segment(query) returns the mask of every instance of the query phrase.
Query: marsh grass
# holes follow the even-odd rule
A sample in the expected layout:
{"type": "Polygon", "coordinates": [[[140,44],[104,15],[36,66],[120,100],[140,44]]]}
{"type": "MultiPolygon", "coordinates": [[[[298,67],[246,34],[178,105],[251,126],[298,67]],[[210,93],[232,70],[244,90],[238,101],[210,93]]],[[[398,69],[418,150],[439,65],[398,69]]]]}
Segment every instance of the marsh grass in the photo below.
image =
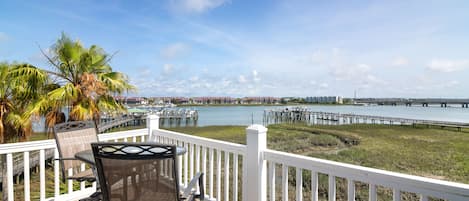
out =
{"type": "MultiPolygon", "coordinates": [[[[371,125],[316,126],[310,126],[298,124],[282,124],[268,126],[268,148],[281,151],[370,167],[409,174],[464,183],[469,183],[469,142],[469,133],[446,129],[407,126],[371,125]]],[[[236,143],[246,144],[245,126],[207,126],[205,127],[175,128],[162,128],[179,132],[236,143]]],[[[319,174],[319,199],[327,200],[328,175],[319,174]]],[[[356,200],[368,200],[368,184],[356,182],[356,200]]],[[[53,168],[48,166],[46,173],[46,189],[48,197],[53,195],[53,168]]],[[[337,177],[337,200],[345,200],[347,185],[345,180],[337,177]]],[[[307,200],[310,196],[310,171],[303,171],[303,197],[307,200]]],[[[39,189],[38,174],[31,172],[31,194],[33,198],[37,198],[39,189]]],[[[295,195],[295,168],[289,168],[290,181],[289,196],[293,199],[295,195]]],[[[389,200],[392,195],[391,189],[378,186],[377,190],[380,200],[389,200]]],[[[402,193],[402,200],[418,200],[417,195],[410,193],[402,193]]],[[[15,188],[15,193],[18,200],[22,200],[22,181],[20,178],[19,187],[15,188]]],[[[67,192],[66,184],[60,183],[61,192],[67,192]]],[[[281,181],[281,172],[277,172],[277,183],[281,181]]],[[[241,173],[242,158],[240,159],[239,169],[241,173]]],[[[77,182],[73,189],[80,189],[77,182]]],[[[239,192],[241,192],[241,183],[239,183],[239,192]]],[[[282,168],[277,164],[277,171],[282,168]]],[[[277,187],[277,193],[281,192],[277,187]]]]}
{"type": "MultiPolygon", "coordinates": [[[[281,151],[364,166],[432,178],[464,183],[469,183],[469,143],[469,133],[448,129],[391,125],[370,125],[312,126],[297,124],[270,125],[267,136],[268,148],[281,151]]],[[[245,126],[208,126],[206,127],[180,128],[169,128],[169,130],[237,143],[245,144],[245,126]]],[[[327,200],[328,179],[327,175],[319,174],[319,200],[327,200]]],[[[368,184],[356,182],[356,200],[368,200],[368,184]]],[[[346,200],[347,183],[343,178],[337,178],[337,200],[346,200]]],[[[310,197],[310,171],[303,171],[303,195],[306,200],[310,197]]],[[[392,200],[392,190],[378,185],[377,189],[379,200],[392,200]]],[[[295,195],[295,168],[289,168],[289,175],[292,175],[289,182],[289,197],[293,199],[295,195]]],[[[402,200],[419,200],[417,194],[402,192],[402,200]]],[[[278,165],[276,174],[278,178],[276,186],[279,187],[281,179],[281,167],[278,165]]],[[[278,187],[277,194],[281,192],[278,187]]]]}

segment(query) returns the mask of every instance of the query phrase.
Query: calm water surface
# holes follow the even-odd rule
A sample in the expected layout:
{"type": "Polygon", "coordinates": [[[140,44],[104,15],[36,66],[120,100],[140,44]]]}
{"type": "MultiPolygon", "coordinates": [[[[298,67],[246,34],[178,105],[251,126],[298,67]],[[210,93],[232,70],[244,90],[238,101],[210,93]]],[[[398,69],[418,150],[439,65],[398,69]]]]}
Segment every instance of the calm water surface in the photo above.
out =
{"type": "MultiPolygon", "coordinates": [[[[412,107],[398,106],[336,106],[314,105],[308,105],[306,106],[299,106],[308,108],[313,111],[331,112],[338,113],[349,113],[367,115],[371,115],[391,117],[398,117],[415,119],[436,120],[444,121],[465,122],[469,123],[469,108],[451,107],[446,108],[436,107],[420,107],[416,106],[412,107]]],[[[263,114],[265,110],[278,109],[283,109],[288,106],[201,106],[199,107],[191,107],[189,108],[198,110],[199,114],[199,119],[196,126],[221,125],[240,125],[263,124],[263,114]]],[[[35,131],[42,131],[44,127],[44,122],[38,122],[33,125],[35,131]]]]}
{"type": "MultiPolygon", "coordinates": [[[[338,113],[349,113],[365,115],[371,115],[391,117],[396,117],[416,119],[435,120],[446,121],[465,122],[469,123],[469,108],[450,107],[446,108],[436,107],[420,107],[416,106],[412,107],[398,106],[339,106],[309,105],[307,106],[300,106],[308,108],[313,111],[331,112],[338,113]]],[[[287,108],[285,106],[228,106],[224,107],[220,106],[203,106],[199,107],[190,107],[198,110],[199,114],[198,126],[215,125],[249,125],[253,123],[258,124],[262,124],[262,121],[264,110],[279,109],[287,108]]]]}

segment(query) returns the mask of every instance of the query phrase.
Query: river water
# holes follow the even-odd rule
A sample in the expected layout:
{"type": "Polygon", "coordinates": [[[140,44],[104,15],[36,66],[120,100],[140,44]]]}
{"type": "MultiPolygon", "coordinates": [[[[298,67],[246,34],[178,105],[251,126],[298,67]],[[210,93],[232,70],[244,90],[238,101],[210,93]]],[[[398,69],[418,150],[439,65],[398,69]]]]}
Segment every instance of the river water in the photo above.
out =
{"type": "MultiPolygon", "coordinates": [[[[469,123],[469,108],[451,107],[444,108],[438,107],[421,107],[415,106],[411,107],[401,106],[356,106],[346,105],[342,106],[312,105],[306,105],[298,107],[305,107],[313,111],[340,113],[347,113],[365,115],[371,115],[389,117],[396,117],[414,119],[465,122],[469,123]]],[[[288,106],[202,106],[198,107],[189,107],[198,110],[199,116],[197,126],[218,125],[239,125],[262,124],[264,111],[274,109],[283,109],[288,106]]]]}
{"type": "MultiPolygon", "coordinates": [[[[345,113],[391,117],[397,117],[413,119],[434,120],[445,121],[464,122],[469,123],[469,108],[453,107],[442,108],[440,107],[423,107],[415,106],[411,107],[401,106],[363,106],[341,105],[328,106],[326,105],[304,105],[302,106],[294,106],[295,107],[304,107],[310,109],[311,111],[341,113],[345,113]]],[[[247,126],[253,124],[263,124],[263,115],[265,110],[278,109],[282,109],[293,106],[200,106],[196,107],[180,107],[187,109],[197,109],[199,116],[196,126],[221,125],[242,125],[247,126]]],[[[43,122],[38,122],[33,125],[35,131],[42,131],[44,127],[43,122]]]]}

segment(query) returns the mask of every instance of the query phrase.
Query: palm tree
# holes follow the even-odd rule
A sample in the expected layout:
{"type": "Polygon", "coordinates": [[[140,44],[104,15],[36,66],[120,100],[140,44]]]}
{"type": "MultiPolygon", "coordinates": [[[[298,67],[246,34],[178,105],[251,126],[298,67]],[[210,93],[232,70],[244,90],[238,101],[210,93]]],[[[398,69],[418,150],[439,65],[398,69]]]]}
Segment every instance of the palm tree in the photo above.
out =
{"type": "Polygon", "coordinates": [[[136,88],[129,84],[127,76],[122,73],[113,71],[109,63],[112,57],[105,53],[103,49],[95,45],[86,48],[78,41],[74,41],[64,34],[63,34],[51,48],[49,55],[40,49],[53,68],[51,71],[46,71],[54,81],[54,84],[48,85],[50,91],[42,96],[34,105],[31,109],[31,114],[41,114],[46,116],[46,127],[50,128],[57,123],[65,120],[62,110],[66,106],[68,109],[69,121],[84,120],[92,120],[99,121],[101,112],[112,112],[124,110],[124,107],[112,97],[136,88]]]}
{"type": "Polygon", "coordinates": [[[28,64],[16,64],[0,63],[0,143],[4,143],[8,139],[14,137],[20,137],[21,140],[27,140],[32,133],[32,128],[31,115],[27,112],[27,108],[38,98],[44,84],[47,80],[47,75],[41,70],[28,64]]]}

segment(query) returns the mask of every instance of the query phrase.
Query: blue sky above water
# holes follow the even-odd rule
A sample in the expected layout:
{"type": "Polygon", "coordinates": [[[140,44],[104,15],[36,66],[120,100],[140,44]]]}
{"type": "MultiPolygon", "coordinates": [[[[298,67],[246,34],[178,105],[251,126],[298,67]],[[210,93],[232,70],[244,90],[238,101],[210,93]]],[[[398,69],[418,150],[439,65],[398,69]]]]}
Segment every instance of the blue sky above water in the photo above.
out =
{"type": "Polygon", "coordinates": [[[269,1],[203,0],[131,1],[85,1],[0,1],[0,61],[25,61],[41,67],[49,67],[40,53],[38,45],[45,49],[51,46],[63,31],[86,45],[96,44],[102,47],[109,53],[117,52],[112,62],[113,69],[127,73],[132,81],[139,89],[138,96],[299,96],[336,95],[352,97],[356,90],[359,97],[467,97],[469,67],[469,1],[329,1],[275,0],[269,1]]]}

